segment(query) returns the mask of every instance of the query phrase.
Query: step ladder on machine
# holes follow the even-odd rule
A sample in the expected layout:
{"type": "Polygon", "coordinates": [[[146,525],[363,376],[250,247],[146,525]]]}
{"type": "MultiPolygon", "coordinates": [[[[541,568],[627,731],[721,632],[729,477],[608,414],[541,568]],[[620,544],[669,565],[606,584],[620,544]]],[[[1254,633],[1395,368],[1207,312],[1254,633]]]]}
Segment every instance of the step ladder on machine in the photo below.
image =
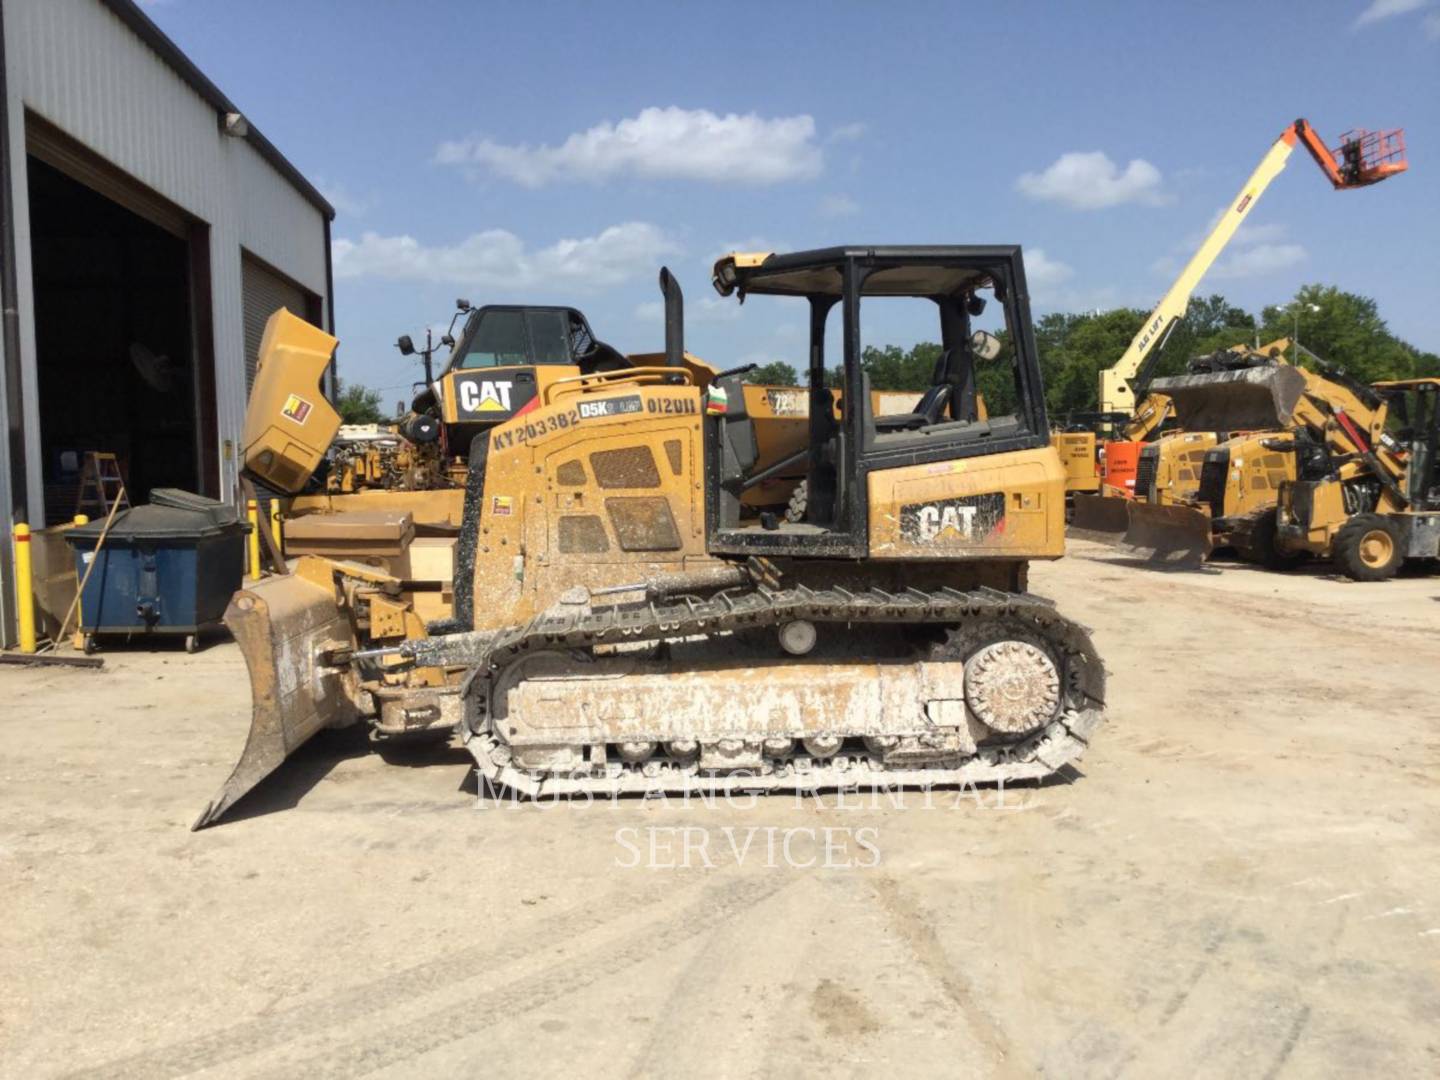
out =
{"type": "Polygon", "coordinates": [[[131,506],[116,455],[108,452],[87,452],[82,468],[78,499],[75,512],[101,518],[107,517],[114,506],[118,505],[120,509],[127,509],[131,506]]]}

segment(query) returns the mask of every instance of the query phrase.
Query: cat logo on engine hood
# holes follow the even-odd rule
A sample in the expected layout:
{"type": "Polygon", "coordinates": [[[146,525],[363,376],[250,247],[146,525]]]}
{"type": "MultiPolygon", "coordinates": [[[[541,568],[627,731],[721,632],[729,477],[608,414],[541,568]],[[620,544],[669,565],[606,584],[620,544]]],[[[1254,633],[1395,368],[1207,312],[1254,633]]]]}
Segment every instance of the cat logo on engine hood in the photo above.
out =
{"type": "Polygon", "coordinates": [[[913,545],[984,542],[990,535],[1004,531],[1006,498],[1002,491],[906,505],[901,509],[900,528],[902,538],[913,545]]]}

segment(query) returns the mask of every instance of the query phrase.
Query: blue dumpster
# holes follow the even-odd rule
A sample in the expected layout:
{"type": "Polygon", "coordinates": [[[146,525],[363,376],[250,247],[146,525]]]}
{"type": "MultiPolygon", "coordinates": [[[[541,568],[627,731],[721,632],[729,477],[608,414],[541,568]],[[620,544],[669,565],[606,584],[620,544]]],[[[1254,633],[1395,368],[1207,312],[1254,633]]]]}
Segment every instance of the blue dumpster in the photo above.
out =
{"type": "Polygon", "coordinates": [[[118,512],[97,554],[95,550],[104,522],[98,520],[67,531],[66,537],[75,554],[77,582],[83,579],[92,561],[96,563],[82,594],[80,623],[86,652],[92,651],[96,634],[183,635],[187,651],[195,652],[201,633],[219,626],[230,597],[243,581],[247,527],[229,505],[186,492],[159,488],[151,493],[151,503],[118,512]]]}

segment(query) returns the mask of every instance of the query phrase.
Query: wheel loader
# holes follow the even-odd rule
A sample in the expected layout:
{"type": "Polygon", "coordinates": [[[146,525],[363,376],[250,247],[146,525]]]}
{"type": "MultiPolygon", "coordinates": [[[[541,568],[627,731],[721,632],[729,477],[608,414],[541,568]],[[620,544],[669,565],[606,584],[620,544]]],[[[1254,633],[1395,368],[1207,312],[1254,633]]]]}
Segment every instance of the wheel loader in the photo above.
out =
{"type": "MultiPolygon", "coordinates": [[[[308,557],[237,592],[225,617],[247,660],[254,706],[247,742],[232,775],[195,824],[207,826],[320,728],[364,722],[379,738],[456,731],[488,784],[528,797],[664,791],[760,791],[992,782],[1045,777],[1078,759],[1103,716],[1105,673],[1087,632],[1027,589],[1028,562],[1064,555],[1064,471],[1049,436],[1021,251],[1015,246],[893,246],[726,255],[713,268],[718,294],[791,310],[810,326],[807,384],[787,407],[752,415],[739,368],[719,371],[684,350],[682,290],[666,269],[660,272],[667,333],[657,361],[555,380],[533,408],[476,435],[469,450],[462,525],[454,550],[454,611],[427,624],[411,601],[434,583],[405,579],[353,561],[308,557]],[[932,384],[908,412],[876,415],[860,358],[872,307],[897,308],[938,325],[945,355],[932,384]],[[1013,410],[980,418],[974,376],[982,363],[1001,363],[1013,381],[1013,410]],[[796,477],[759,504],[746,497],[785,474],[796,477]],[[806,494],[797,521],[783,512],[802,483],[806,494]],[[826,378],[838,362],[840,395],[826,378]],[[1008,331],[1009,349],[985,325],[1008,331]]],[[[303,479],[325,438],[322,424],[305,445],[277,413],[253,424],[269,434],[247,448],[246,465],[261,477],[303,479]]],[[[324,355],[334,340],[290,316],[269,326],[261,372],[320,371],[304,354],[324,355]]]]}

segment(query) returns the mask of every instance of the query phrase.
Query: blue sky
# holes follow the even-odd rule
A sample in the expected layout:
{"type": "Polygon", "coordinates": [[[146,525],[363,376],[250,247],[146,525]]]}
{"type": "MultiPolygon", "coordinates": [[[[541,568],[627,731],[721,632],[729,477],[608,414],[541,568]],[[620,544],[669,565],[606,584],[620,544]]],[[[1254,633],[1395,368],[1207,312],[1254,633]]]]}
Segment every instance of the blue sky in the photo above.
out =
{"type": "MultiPolygon", "coordinates": [[[[1440,0],[1316,0],[1292,3],[844,3],[616,4],[158,0],[147,12],[336,205],[336,307],[343,376],[382,388],[396,400],[418,372],[390,346],[398,334],[446,322],[454,299],[571,303],[586,312],[599,337],[628,352],[661,347],[655,271],[668,262],[687,290],[690,349],[723,366],[752,360],[804,361],[799,322],[773,308],[720,306],[707,284],[710,260],[733,246],[793,250],[837,243],[1023,243],[1037,311],[1151,304],[1281,129],[1302,115],[1332,142],[1348,127],[1405,127],[1411,172],[1372,189],[1334,193],[1302,151],[1295,154],[1201,292],[1218,291],[1251,310],[1288,299],[1300,283],[1322,281],[1376,297],[1393,330],[1420,347],[1440,352],[1440,0]]],[[[932,335],[930,327],[891,318],[871,333],[899,345],[932,335]]]]}

